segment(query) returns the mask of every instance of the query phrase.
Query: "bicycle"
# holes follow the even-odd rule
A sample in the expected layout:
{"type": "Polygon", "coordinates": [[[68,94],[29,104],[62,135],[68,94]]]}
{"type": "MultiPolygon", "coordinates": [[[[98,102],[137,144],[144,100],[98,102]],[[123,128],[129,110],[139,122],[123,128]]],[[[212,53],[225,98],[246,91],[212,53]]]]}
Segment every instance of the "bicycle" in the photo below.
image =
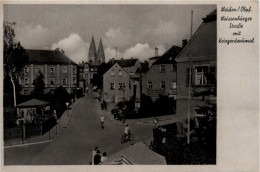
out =
{"type": "Polygon", "coordinates": [[[126,143],[128,141],[133,141],[134,139],[134,134],[130,133],[129,133],[126,141],[126,134],[123,134],[121,138],[121,144],[126,143]]]}

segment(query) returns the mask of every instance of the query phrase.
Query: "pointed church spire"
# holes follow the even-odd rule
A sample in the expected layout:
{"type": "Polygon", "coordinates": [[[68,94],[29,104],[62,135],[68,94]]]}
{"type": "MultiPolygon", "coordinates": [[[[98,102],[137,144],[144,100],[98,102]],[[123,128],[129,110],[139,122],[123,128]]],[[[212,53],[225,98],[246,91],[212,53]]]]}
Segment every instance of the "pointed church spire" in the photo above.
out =
{"type": "Polygon", "coordinates": [[[88,59],[89,63],[94,63],[95,62],[96,54],[96,48],[93,34],[92,37],[92,38],[89,50],[88,59]]]}
{"type": "Polygon", "coordinates": [[[97,54],[98,58],[98,61],[99,59],[101,63],[105,62],[105,55],[102,42],[102,41],[101,37],[100,40],[97,54]]]}

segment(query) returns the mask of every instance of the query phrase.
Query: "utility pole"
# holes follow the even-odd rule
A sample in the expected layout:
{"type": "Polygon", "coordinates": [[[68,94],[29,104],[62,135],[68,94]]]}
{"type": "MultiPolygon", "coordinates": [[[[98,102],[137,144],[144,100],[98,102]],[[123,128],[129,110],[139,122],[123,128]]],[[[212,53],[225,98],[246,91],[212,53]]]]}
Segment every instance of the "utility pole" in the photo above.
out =
{"type": "Polygon", "coordinates": [[[191,25],[190,40],[190,51],[189,55],[190,53],[189,57],[190,55],[189,60],[189,92],[187,93],[189,93],[188,97],[189,95],[188,100],[188,124],[187,139],[187,144],[190,144],[190,119],[191,103],[191,80],[192,82],[191,78],[192,74],[191,76],[192,70],[191,62],[192,52],[192,46],[191,48],[192,43],[191,39],[192,37],[192,33],[193,17],[193,9],[191,12],[191,25]]]}
{"type": "Polygon", "coordinates": [[[71,93],[71,89],[70,91],[71,87],[70,85],[71,83],[71,73],[70,62],[70,58],[69,61],[69,93],[71,93]]]}
{"type": "Polygon", "coordinates": [[[116,61],[117,59],[117,47],[115,47],[116,57],[116,61]]]}

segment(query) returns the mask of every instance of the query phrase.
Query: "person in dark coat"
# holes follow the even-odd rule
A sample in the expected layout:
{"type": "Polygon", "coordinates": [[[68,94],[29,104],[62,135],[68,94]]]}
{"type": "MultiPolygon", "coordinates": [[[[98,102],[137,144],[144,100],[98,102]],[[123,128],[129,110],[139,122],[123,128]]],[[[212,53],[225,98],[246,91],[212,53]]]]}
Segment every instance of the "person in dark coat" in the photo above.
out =
{"type": "Polygon", "coordinates": [[[96,155],[94,157],[94,165],[98,165],[101,161],[100,151],[98,150],[97,149],[96,155]]]}

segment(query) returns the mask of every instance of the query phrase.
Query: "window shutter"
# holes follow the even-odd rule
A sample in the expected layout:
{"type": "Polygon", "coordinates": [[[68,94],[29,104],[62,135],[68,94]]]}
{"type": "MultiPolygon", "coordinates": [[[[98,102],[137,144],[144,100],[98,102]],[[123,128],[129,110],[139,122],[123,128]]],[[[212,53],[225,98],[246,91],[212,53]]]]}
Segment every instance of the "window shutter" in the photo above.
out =
{"type": "Polygon", "coordinates": [[[209,77],[211,77],[207,79],[209,79],[209,84],[215,84],[216,82],[216,66],[211,66],[209,72],[209,77]]]}

